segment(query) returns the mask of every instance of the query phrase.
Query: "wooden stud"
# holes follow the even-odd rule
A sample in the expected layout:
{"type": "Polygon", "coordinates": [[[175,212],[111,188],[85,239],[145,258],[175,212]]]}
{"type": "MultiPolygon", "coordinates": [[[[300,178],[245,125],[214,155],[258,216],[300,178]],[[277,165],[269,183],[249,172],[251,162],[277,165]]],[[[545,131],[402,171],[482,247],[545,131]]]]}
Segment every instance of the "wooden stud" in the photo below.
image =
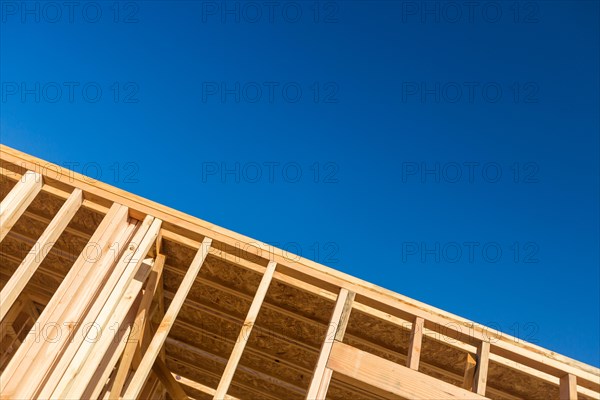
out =
{"type": "MultiPolygon", "coordinates": [[[[94,266],[95,274],[87,274],[80,285],[72,285],[70,303],[57,308],[57,321],[67,321],[73,325],[67,334],[62,336],[58,342],[48,344],[39,353],[37,357],[44,360],[50,356],[55,358],[53,363],[49,366],[43,378],[38,382],[32,382],[31,386],[35,388],[37,397],[49,398],[60,383],[70,365],[76,363],[80,363],[90,351],[90,346],[95,345],[94,341],[86,340],[89,328],[92,327],[105,333],[108,329],[106,320],[112,315],[110,311],[114,304],[116,294],[109,302],[109,296],[117,291],[121,292],[126,281],[132,278],[132,269],[136,269],[143,259],[149,245],[148,241],[144,242],[145,238],[155,221],[154,217],[148,217],[141,223],[129,224],[108,241],[100,259],[94,266]],[[121,246],[125,247],[123,254],[119,257],[121,246]],[[111,250],[117,243],[117,251],[111,250]]],[[[70,373],[76,371],[72,368],[70,373]]]]}
{"type": "Polygon", "coordinates": [[[468,352],[467,357],[466,364],[463,379],[463,388],[472,391],[473,389],[473,385],[476,368],[477,363],[475,358],[468,352]]]}
{"type": "Polygon", "coordinates": [[[477,354],[477,362],[476,371],[474,379],[474,383],[473,388],[474,392],[480,395],[485,395],[486,392],[490,350],[490,342],[482,341],[478,347],[477,354]]]}
{"type": "MultiPolygon", "coordinates": [[[[112,342],[110,347],[101,363],[96,370],[85,391],[81,398],[84,399],[98,399],[106,385],[108,379],[112,375],[116,365],[127,344],[127,340],[133,328],[137,309],[137,301],[129,312],[122,325],[122,329],[117,330],[115,339],[112,342]]],[[[140,296],[137,297],[141,300],[140,296]]]]}
{"type": "Polygon", "coordinates": [[[134,328],[129,337],[116,374],[111,387],[109,400],[118,400],[127,376],[130,370],[130,366],[135,352],[140,344],[143,337],[150,305],[162,275],[165,259],[165,255],[158,255],[154,263],[151,274],[146,286],[146,290],[143,296],[134,324],[134,328]]]}
{"type": "MultiPolygon", "coordinates": [[[[354,300],[355,294],[343,288],[341,288],[337,299],[326,336],[321,348],[320,354],[313,375],[311,383],[309,387],[306,399],[311,400],[318,399],[318,395],[321,388],[326,390],[327,382],[322,387],[322,382],[323,378],[327,379],[326,372],[326,367],[333,344],[336,339],[342,339],[345,332],[354,300]]],[[[331,374],[327,374],[330,378],[331,374]]]]}
{"type": "Polygon", "coordinates": [[[271,260],[268,265],[266,270],[262,278],[238,337],[220,381],[215,394],[212,400],[220,400],[224,398],[227,393],[229,387],[250,335],[272,279],[277,264],[271,260]]]}
{"type": "MultiPolygon", "coordinates": [[[[21,389],[30,388],[34,385],[39,385],[43,379],[43,364],[37,364],[37,369],[31,370],[30,365],[33,365],[33,360],[42,348],[51,344],[47,341],[28,340],[23,343],[0,376],[0,393],[18,397],[17,393],[21,389]],[[31,379],[31,383],[19,384],[25,379],[31,379]]],[[[86,273],[85,268],[95,263],[91,260],[84,250],[79,256],[40,316],[38,322],[40,327],[45,327],[51,324],[56,324],[69,301],[73,300],[73,288],[82,287],[82,283],[90,274],[86,273]]],[[[110,209],[89,241],[104,249],[109,244],[109,239],[124,227],[127,222],[127,208],[115,203],[110,209]]],[[[73,321],[73,319],[62,318],[66,321],[73,321]]]]}
{"type": "Polygon", "coordinates": [[[412,325],[411,333],[406,364],[407,367],[415,370],[419,370],[419,365],[422,343],[423,334],[424,326],[424,319],[420,317],[416,317],[412,325]]]}
{"type": "Polygon", "coordinates": [[[6,285],[2,289],[0,293],[1,304],[0,311],[0,321],[4,318],[7,312],[36,271],[39,266],[49,251],[48,246],[53,246],[80,207],[82,202],[82,191],[79,189],[75,189],[67,200],[42,234],[32,250],[27,255],[6,285]]]}
{"type": "Polygon", "coordinates": [[[209,238],[205,238],[202,243],[201,247],[198,251],[176,293],[171,303],[148,348],[145,352],[142,360],[124,396],[125,399],[133,399],[137,398],[141,391],[151,369],[164,343],[187,296],[207,256],[212,240],[209,238]]]}
{"type": "Polygon", "coordinates": [[[578,400],[577,387],[577,377],[571,374],[566,374],[560,378],[560,400],[578,400]]]}
{"type": "Polygon", "coordinates": [[[0,204],[0,242],[4,239],[7,234],[30,204],[42,188],[42,176],[32,171],[26,172],[0,204]]]}
{"type": "MultiPolygon", "coordinates": [[[[108,284],[103,293],[111,292],[98,314],[90,310],[91,319],[96,315],[95,323],[103,333],[111,327],[121,323],[137,295],[141,290],[144,282],[150,272],[151,266],[143,265],[143,261],[151,247],[154,243],[161,227],[162,221],[148,216],[143,225],[151,224],[140,243],[131,243],[128,248],[133,251],[132,255],[124,255],[119,261],[116,268],[124,270],[115,284],[108,284]]],[[[88,363],[95,365],[100,361],[102,355],[110,345],[111,335],[102,335],[97,342],[89,341],[84,341],[77,352],[56,388],[51,398],[79,398],[85,389],[85,382],[90,376],[90,369],[84,366],[88,363]]],[[[102,301],[97,301],[94,306],[101,306],[102,301]]],[[[99,298],[104,298],[102,292],[99,298]]],[[[112,276],[118,275],[113,272],[112,276]]]]}

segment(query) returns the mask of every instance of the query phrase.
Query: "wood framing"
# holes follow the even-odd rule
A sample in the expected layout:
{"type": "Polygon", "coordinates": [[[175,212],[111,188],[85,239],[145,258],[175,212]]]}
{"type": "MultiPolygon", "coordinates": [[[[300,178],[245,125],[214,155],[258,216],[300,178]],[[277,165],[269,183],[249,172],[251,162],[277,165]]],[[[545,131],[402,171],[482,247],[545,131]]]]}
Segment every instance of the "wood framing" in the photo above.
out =
{"type": "Polygon", "coordinates": [[[0,147],[0,398],[185,399],[345,400],[350,399],[489,399],[510,400],[534,398],[600,399],[600,370],[556,353],[390,291],[274,247],[53,165],[5,146],[0,147]]]}
{"type": "Polygon", "coordinates": [[[409,345],[407,359],[407,364],[406,366],[412,369],[417,370],[419,369],[419,363],[422,343],[424,324],[424,319],[420,317],[416,317],[412,325],[411,331],[411,335],[409,345]]]}
{"type": "Polygon", "coordinates": [[[164,316],[160,325],[142,359],[123,398],[130,399],[137,398],[161,348],[164,343],[187,296],[207,256],[212,240],[209,238],[204,238],[202,244],[190,266],[167,311],[164,316]]]}
{"type": "Polygon", "coordinates": [[[48,246],[52,246],[71,220],[74,215],[82,204],[82,191],[76,188],[56,215],[32,249],[27,255],[19,267],[12,276],[8,283],[3,287],[0,296],[2,300],[2,306],[0,309],[0,320],[4,319],[6,314],[37,269],[49,251],[48,246]]]}
{"type": "Polygon", "coordinates": [[[222,399],[226,395],[240,360],[253,328],[275,271],[276,266],[275,262],[270,261],[262,278],[239,335],[224,371],[214,396],[213,400],[222,399]]]}
{"type": "Polygon", "coordinates": [[[355,293],[342,288],[337,298],[335,307],[330,322],[325,339],[323,343],[313,376],[306,398],[309,400],[325,398],[332,375],[331,371],[327,369],[327,365],[334,342],[343,340],[353,305],[355,293]]]}
{"type": "Polygon", "coordinates": [[[438,380],[398,364],[386,360],[337,341],[332,348],[328,366],[335,372],[359,382],[372,388],[376,388],[407,399],[428,399],[432,400],[447,399],[465,399],[474,400],[486,398],[438,380]]]}

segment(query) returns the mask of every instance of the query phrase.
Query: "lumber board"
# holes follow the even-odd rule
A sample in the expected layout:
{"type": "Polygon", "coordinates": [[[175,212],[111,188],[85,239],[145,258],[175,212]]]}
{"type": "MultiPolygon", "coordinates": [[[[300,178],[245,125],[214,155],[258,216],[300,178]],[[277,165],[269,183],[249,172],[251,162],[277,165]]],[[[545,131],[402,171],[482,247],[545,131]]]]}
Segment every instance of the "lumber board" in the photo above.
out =
{"type": "Polygon", "coordinates": [[[79,373],[95,341],[87,339],[89,326],[92,326],[101,332],[109,331],[108,322],[115,308],[128,286],[136,271],[140,266],[158,230],[160,226],[160,221],[147,216],[134,233],[131,225],[117,234],[127,238],[133,232],[133,238],[115,241],[120,246],[118,251],[107,251],[99,263],[98,273],[84,279],[82,286],[73,288],[71,304],[62,314],[59,321],[80,321],[73,329],[74,334],[61,352],[61,356],[47,373],[45,381],[37,389],[38,396],[49,399],[54,391],[64,389],[66,385],[70,385],[79,373]],[[64,377],[70,375],[70,380],[64,377]]]}
{"type": "MultiPolygon", "coordinates": [[[[49,368],[41,368],[48,363],[39,363],[37,368],[32,372],[29,368],[37,354],[46,346],[53,345],[54,350],[60,347],[56,342],[52,343],[48,341],[28,340],[20,346],[15,355],[0,377],[0,396],[17,397],[19,389],[31,388],[33,385],[37,386],[43,379],[44,373],[49,368]],[[23,379],[29,380],[23,383],[23,379]]],[[[89,275],[85,271],[97,263],[82,251],[77,259],[64,280],[62,281],[38,320],[40,326],[44,327],[57,321],[77,321],[77,319],[63,317],[61,320],[61,315],[65,310],[63,303],[68,303],[74,288],[81,287],[89,275]]],[[[110,239],[125,229],[127,222],[127,208],[115,203],[111,208],[89,241],[96,244],[105,251],[109,246],[110,239]]],[[[59,353],[58,349],[47,353],[53,359],[48,361],[53,362],[59,353]]]]}
{"type": "Polygon", "coordinates": [[[476,372],[475,374],[473,388],[476,393],[481,395],[485,395],[487,386],[489,365],[490,343],[483,340],[478,347],[477,352],[477,357],[476,372]]]}
{"type": "Polygon", "coordinates": [[[150,306],[162,275],[165,259],[165,255],[158,255],[156,258],[152,268],[151,275],[147,283],[145,292],[138,310],[134,324],[135,328],[129,337],[122,356],[118,369],[111,386],[109,400],[118,400],[127,376],[130,370],[131,363],[133,360],[136,349],[140,348],[141,340],[143,337],[150,306]]]}
{"type": "Polygon", "coordinates": [[[135,373],[133,378],[123,398],[137,398],[144,384],[160,350],[163,345],[174,322],[201,268],[208,253],[212,240],[209,238],[205,238],[197,254],[189,268],[169,307],[150,344],[144,355],[143,359],[135,373]]]}
{"type": "Polygon", "coordinates": [[[29,205],[40,191],[42,187],[42,176],[32,171],[28,171],[22,177],[8,195],[4,198],[0,204],[0,242],[4,239],[6,235],[25,211],[29,205]]]}
{"type": "Polygon", "coordinates": [[[560,400],[578,400],[577,387],[577,380],[575,376],[571,374],[567,374],[560,378],[560,400]]]}
{"type": "Polygon", "coordinates": [[[213,399],[219,400],[224,398],[231,383],[233,376],[238,365],[255,323],[259,312],[271,282],[277,264],[274,262],[270,262],[266,270],[260,283],[243,325],[241,329],[237,340],[229,359],[213,399]]]}
{"type": "Polygon", "coordinates": [[[414,370],[418,370],[421,352],[424,324],[424,319],[420,317],[416,317],[412,325],[408,351],[407,362],[406,366],[414,370]]]}
{"type": "Polygon", "coordinates": [[[389,361],[339,342],[335,342],[332,348],[330,357],[327,366],[335,372],[363,382],[368,387],[375,387],[398,396],[409,399],[437,400],[442,399],[466,399],[470,400],[485,399],[485,397],[465,390],[456,386],[442,382],[412,369],[389,361]]]}
{"type": "Polygon", "coordinates": [[[343,337],[347,326],[355,295],[354,293],[342,288],[338,296],[335,307],[333,312],[328,330],[321,348],[320,354],[314,371],[312,380],[306,398],[309,400],[317,399],[320,389],[326,392],[327,385],[327,380],[331,379],[331,374],[326,373],[327,362],[329,358],[334,341],[336,337],[343,337]],[[326,383],[322,385],[324,379],[326,383]]]}
{"type": "Polygon", "coordinates": [[[19,295],[44,259],[47,253],[49,245],[53,246],[81,205],[82,199],[82,193],[80,189],[75,189],[39,239],[33,250],[29,252],[17,270],[12,276],[8,283],[2,289],[0,296],[0,321],[3,320],[7,312],[19,295]]]}

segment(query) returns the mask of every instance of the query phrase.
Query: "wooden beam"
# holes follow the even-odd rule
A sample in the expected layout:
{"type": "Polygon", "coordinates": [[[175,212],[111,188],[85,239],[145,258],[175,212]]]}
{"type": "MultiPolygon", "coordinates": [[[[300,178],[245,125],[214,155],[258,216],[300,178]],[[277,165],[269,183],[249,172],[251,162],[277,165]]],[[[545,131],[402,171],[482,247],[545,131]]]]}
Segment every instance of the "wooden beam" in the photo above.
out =
{"type": "MultiPolygon", "coordinates": [[[[93,266],[94,274],[87,274],[80,285],[72,285],[66,302],[58,306],[55,314],[59,315],[56,320],[62,322],[67,321],[72,325],[67,333],[56,343],[49,343],[46,349],[41,350],[38,358],[54,357],[54,362],[48,367],[44,376],[39,382],[32,382],[31,386],[35,388],[38,397],[49,398],[59,385],[70,385],[75,381],[64,379],[65,374],[78,374],[79,364],[91,353],[91,346],[96,346],[96,341],[88,339],[88,328],[93,327],[101,332],[107,332],[110,317],[115,306],[114,302],[118,293],[130,287],[126,282],[133,278],[133,270],[138,269],[150,244],[144,240],[155,222],[154,217],[148,217],[141,223],[129,224],[106,243],[107,249],[102,251],[103,257],[93,266]],[[115,243],[117,248],[113,249],[115,243]]],[[[132,297],[136,297],[138,293],[131,293],[132,297]]],[[[102,342],[102,346],[106,346],[106,342],[102,342]]]]}
{"type": "MultiPolygon", "coordinates": [[[[107,387],[107,383],[110,377],[114,375],[115,367],[126,346],[128,338],[133,328],[137,309],[135,306],[138,303],[134,303],[134,307],[131,308],[127,316],[123,322],[122,327],[116,331],[116,335],[111,345],[104,358],[96,370],[89,384],[81,398],[84,399],[98,399],[103,390],[107,387]]],[[[141,295],[137,297],[141,302],[141,295]]]]}
{"type": "Polygon", "coordinates": [[[149,310],[151,303],[160,280],[165,262],[165,255],[159,254],[156,258],[149,277],[133,326],[135,327],[130,334],[119,364],[119,366],[111,387],[109,400],[118,400],[129,371],[136,350],[139,346],[143,337],[149,310]]]}
{"type": "MultiPolygon", "coordinates": [[[[87,316],[102,332],[107,332],[110,326],[119,326],[141,290],[144,282],[150,273],[152,260],[144,262],[145,257],[154,243],[159,232],[162,221],[148,216],[144,222],[144,226],[150,225],[140,243],[134,242],[130,243],[128,248],[133,254],[125,254],[119,260],[106,285],[87,316]]],[[[98,341],[88,340],[83,341],[57,386],[51,398],[80,398],[92,373],[91,369],[85,368],[86,364],[97,365],[110,345],[111,335],[101,335],[98,341]]]]}
{"type": "MultiPolygon", "coordinates": [[[[63,190],[45,183],[41,187],[41,192],[46,193],[57,198],[66,199],[70,196],[70,192],[63,190]]],[[[93,201],[86,199],[84,195],[84,199],[82,203],[82,207],[103,215],[106,215],[110,208],[103,205],[93,201]]],[[[23,178],[23,174],[8,170],[0,166],[0,175],[4,176],[9,179],[17,182],[23,178]]]]}
{"type": "MultiPolygon", "coordinates": [[[[43,379],[43,373],[42,364],[38,363],[35,371],[30,369],[34,359],[41,349],[55,344],[47,341],[33,340],[27,340],[19,348],[0,377],[0,393],[23,398],[28,397],[19,395],[20,390],[39,384],[43,379]],[[20,383],[27,379],[27,383],[20,383]]],[[[40,327],[45,327],[51,324],[55,324],[61,320],[60,314],[66,309],[66,304],[73,300],[73,288],[83,287],[83,281],[90,276],[86,269],[97,263],[84,250],[77,259],[41,314],[38,322],[40,327]]],[[[128,208],[115,203],[110,209],[92,236],[90,242],[104,249],[108,246],[109,240],[126,226],[128,208]]],[[[56,354],[48,353],[48,358],[57,356],[56,354]]],[[[74,321],[74,319],[62,318],[66,321],[74,321]]]]}
{"type": "Polygon", "coordinates": [[[0,204],[0,242],[4,239],[6,235],[18,220],[23,213],[34,199],[41,189],[43,180],[41,175],[31,171],[27,171],[2,201],[0,204]]]}
{"type": "Polygon", "coordinates": [[[346,376],[363,383],[363,388],[371,391],[375,388],[403,398],[410,399],[436,400],[445,399],[482,400],[486,398],[414,370],[339,342],[335,342],[333,346],[327,366],[336,373],[346,376]]]}
{"type": "Polygon", "coordinates": [[[125,399],[133,399],[137,398],[141,391],[151,369],[158,355],[187,296],[208,254],[208,251],[212,242],[211,238],[204,238],[202,244],[190,266],[171,303],[148,348],[145,352],[142,360],[124,396],[125,399]]]}
{"type": "Polygon", "coordinates": [[[327,378],[331,379],[331,374],[326,373],[327,361],[330,355],[332,347],[336,338],[343,338],[347,325],[354,300],[355,294],[346,289],[342,288],[339,293],[333,312],[324,342],[323,342],[320,353],[313,375],[311,383],[309,387],[306,399],[311,400],[318,399],[319,392],[326,391],[328,385],[327,378]],[[322,385],[323,378],[327,381],[322,385]]]}
{"type": "Polygon", "coordinates": [[[169,394],[172,399],[177,400],[188,400],[188,396],[181,386],[179,382],[175,379],[166,365],[163,361],[158,358],[157,357],[152,367],[153,373],[157,376],[169,394]]]}
{"type": "MultiPolygon", "coordinates": [[[[186,386],[198,391],[206,394],[210,396],[215,396],[216,390],[207,386],[194,381],[190,379],[175,373],[172,373],[172,376],[180,383],[186,386]]],[[[240,400],[237,398],[229,395],[225,395],[223,400],[240,400]]]]}
{"type": "Polygon", "coordinates": [[[408,351],[406,366],[414,370],[419,370],[419,364],[421,351],[423,334],[424,324],[424,319],[420,317],[416,317],[412,325],[411,333],[408,351]]]}
{"type": "Polygon", "coordinates": [[[34,246],[34,247],[26,256],[7,284],[2,289],[0,293],[0,322],[4,317],[12,305],[36,271],[48,253],[49,247],[53,246],[80,207],[82,202],[82,191],[79,189],[75,189],[71,195],[63,205],[34,246]]]}
{"type": "Polygon", "coordinates": [[[224,398],[227,393],[229,387],[250,335],[272,279],[277,264],[273,261],[268,264],[265,273],[262,278],[238,337],[220,381],[215,394],[212,400],[220,400],[224,398]]]}
{"type": "Polygon", "coordinates": [[[578,400],[577,389],[577,377],[571,374],[566,374],[560,378],[560,400],[578,400]]]}
{"type": "MultiPolygon", "coordinates": [[[[142,281],[148,276],[151,266],[147,261],[143,263],[127,289],[126,294],[122,297],[105,326],[97,324],[98,330],[102,334],[93,333],[83,344],[91,343],[90,347],[82,345],[74,356],[67,370],[54,390],[54,394],[50,398],[64,399],[73,398],[83,398],[83,393],[90,384],[95,374],[95,369],[88,367],[101,365],[106,358],[112,359],[110,351],[116,351],[114,345],[119,335],[119,330],[131,327],[137,309],[142,297],[141,290],[142,281]]],[[[111,366],[112,370],[119,358],[113,359],[115,363],[111,366]]]]}
{"type": "Polygon", "coordinates": [[[464,374],[463,379],[463,383],[462,387],[467,390],[472,391],[473,389],[474,378],[476,369],[476,365],[477,363],[475,358],[468,352],[467,356],[464,374]]]}
{"type": "Polygon", "coordinates": [[[479,345],[477,351],[477,362],[476,371],[474,379],[474,383],[473,388],[474,392],[480,395],[485,395],[486,392],[489,363],[490,349],[490,343],[486,341],[482,341],[479,345]]]}

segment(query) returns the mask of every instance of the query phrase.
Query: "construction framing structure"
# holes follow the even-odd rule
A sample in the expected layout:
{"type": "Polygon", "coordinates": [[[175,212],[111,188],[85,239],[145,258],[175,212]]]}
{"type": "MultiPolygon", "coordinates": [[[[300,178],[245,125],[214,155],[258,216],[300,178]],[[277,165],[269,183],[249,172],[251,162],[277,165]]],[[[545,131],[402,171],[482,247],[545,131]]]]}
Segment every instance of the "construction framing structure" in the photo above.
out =
{"type": "Polygon", "coordinates": [[[370,399],[551,399],[572,400],[600,399],[600,369],[569,358],[419,302],[348,275],[89,178],[2,145],[0,149],[0,320],[0,398],[5,399],[286,399],[370,399]]]}

